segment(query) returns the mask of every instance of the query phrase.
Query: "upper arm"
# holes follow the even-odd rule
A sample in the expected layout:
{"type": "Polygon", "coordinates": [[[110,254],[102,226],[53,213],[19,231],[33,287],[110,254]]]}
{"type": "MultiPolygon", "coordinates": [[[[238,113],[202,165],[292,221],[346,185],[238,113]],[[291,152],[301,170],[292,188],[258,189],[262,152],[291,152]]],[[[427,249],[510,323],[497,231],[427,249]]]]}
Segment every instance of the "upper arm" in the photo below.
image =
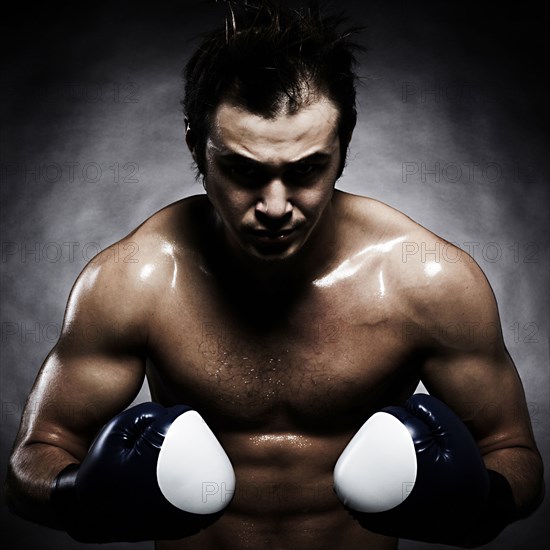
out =
{"type": "Polygon", "coordinates": [[[443,266],[440,282],[436,285],[432,305],[427,309],[436,329],[432,330],[427,354],[421,369],[421,378],[428,391],[448,404],[468,425],[478,443],[483,454],[504,448],[517,447],[536,448],[534,441],[522,383],[504,343],[496,301],[489,284],[482,271],[469,256],[464,255],[458,265],[443,266]]]}
{"type": "Polygon", "coordinates": [[[63,327],[59,340],[45,360],[33,387],[24,413],[18,440],[20,444],[44,443],[60,447],[79,460],[83,458],[95,434],[106,421],[129,405],[139,391],[145,375],[146,326],[138,297],[134,295],[127,264],[120,264],[109,257],[109,251],[105,251],[87,266],[76,281],[67,305],[63,327]]]}

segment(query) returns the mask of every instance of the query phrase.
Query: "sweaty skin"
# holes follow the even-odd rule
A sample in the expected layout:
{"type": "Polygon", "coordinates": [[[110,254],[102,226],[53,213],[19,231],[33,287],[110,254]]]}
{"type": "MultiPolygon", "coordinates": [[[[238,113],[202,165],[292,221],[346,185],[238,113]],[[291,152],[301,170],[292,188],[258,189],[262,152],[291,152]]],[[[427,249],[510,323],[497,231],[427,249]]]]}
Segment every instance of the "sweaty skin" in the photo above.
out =
{"type": "Polygon", "coordinates": [[[47,496],[52,479],[68,463],[82,460],[95,433],[106,421],[132,402],[147,374],[153,400],[167,406],[183,402],[198,410],[221,442],[236,469],[237,491],[221,520],[185,541],[156,541],[157,550],[278,548],[389,550],[397,547],[397,540],[365,531],[344,509],[332,490],[332,469],[341,452],[365,420],[383,406],[403,403],[421,379],[429,391],[447,403],[466,423],[477,440],[487,465],[508,477],[519,507],[533,497],[541,471],[519,377],[503,343],[495,300],[486,279],[472,258],[395,210],[377,201],[333,190],[339,159],[336,117],[327,102],[318,101],[303,119],[281,116],[268,121],[227,104],[220,107],[207,148],[206,195],[190,197],[166,207],[88,265],[75,284],[68,303],[62,336],[43,366],[28,402],[34,414],[25,414],[11,463],[11,492],[34,517],[48,518],[47,496]],[[275,236],[289,228],[296,228],[288,238],[275,236]]]}

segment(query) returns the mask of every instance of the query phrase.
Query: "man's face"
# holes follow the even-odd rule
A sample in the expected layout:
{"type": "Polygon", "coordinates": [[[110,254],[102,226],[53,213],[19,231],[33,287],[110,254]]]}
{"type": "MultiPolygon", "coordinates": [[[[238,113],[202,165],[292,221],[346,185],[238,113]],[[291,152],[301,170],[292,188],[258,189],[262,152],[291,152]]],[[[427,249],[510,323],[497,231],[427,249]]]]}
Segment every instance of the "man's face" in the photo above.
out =
{"type": "Polygon", "coordinates": [[[230,102],[221,103],[215,113],[206,146],[206,168],[205,185],[207,193],[223,224],[230,246],[239,248],[255,258],[266,260],[281,260],[291,257],[299,251],[318,226],[331,199],[340,164],[340,151],[338,129],[339,111],[331,101],[322,96],[292,115],[282,114],[270,119],[254,114],[230,102]]]}

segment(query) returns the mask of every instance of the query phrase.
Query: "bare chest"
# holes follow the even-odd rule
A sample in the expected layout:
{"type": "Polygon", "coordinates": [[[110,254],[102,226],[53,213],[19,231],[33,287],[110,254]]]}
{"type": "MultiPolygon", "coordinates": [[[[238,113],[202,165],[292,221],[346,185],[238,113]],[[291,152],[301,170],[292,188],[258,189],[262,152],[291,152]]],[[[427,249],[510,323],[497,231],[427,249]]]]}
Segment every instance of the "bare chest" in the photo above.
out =
{"type": "Polygon", "coordinates": [[[357,300],[346,294],[310,294],[299,300],[289,298],[282,294],[274,300],[227,303],[214,293],[199,293],[174,300],[157,315],[151,355],[154,364],[148,373],[151,390],[157,399],[168,402],[185,402],[207,414],[226,419],[228,424],[269,425],[273,427],[313,427],[323,420],[325,429],[334,422],[341,426],[343,418],[364,418],[366,414],[388,404],[400,401],[413,390],[417,382],[416,370],[410,360],[411,350],[402,337],[401,326],[396,311],[373,298],[371,312],[357,311],[357,300]]]}

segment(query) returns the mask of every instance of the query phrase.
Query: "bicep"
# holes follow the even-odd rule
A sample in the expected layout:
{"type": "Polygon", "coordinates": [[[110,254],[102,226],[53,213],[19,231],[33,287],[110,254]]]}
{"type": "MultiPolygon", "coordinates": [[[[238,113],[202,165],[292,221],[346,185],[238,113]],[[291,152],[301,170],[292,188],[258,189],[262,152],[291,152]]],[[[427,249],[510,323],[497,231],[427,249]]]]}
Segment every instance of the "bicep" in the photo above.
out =
{"type": "Polygon", "coordinates": [[[437,318],[440,329],[432,342],[421,370],[421,378],[428,391],[448,404],[468,425],[484,454],[500,448],[516,446],[534,447],[533,436],[523,388],[519,375],[504,343],[496,299],[487,280],[479,267],[472,261],[450,271],[450,279],[442,284],[434,309],[430,311],[433,318],[437,318]]]}
{"type": "Polygon", "coordinates": [[[18,440],[22,444],[42,443],[61,447],[77,458],[82,458],[96,433],[106,421],[129,405],[140,389],[145,375],[145,348],[146,336],[143,324],[143,311],[136,308],[139,301],[133,299],[131,287],[123,273],[113,272],[112,265],[104,261],[86,268],[73,287],[66,310],[62,333],[59,340],[45,361],[38,375],[25,408],[18,440]]]}
{"type": "Polygon", "coordinates": [[[83,349],[78,352],[65,350],[61,341],[52,351],[42,366],[27,403],[22,425],[23,436],[26,444],[41,443],[57,446],[62,448],[77,458],[82,459],[96,433],[106,421],[129,405],[140,390],[145,374],[145,360],[137,355],[118,355],[91,349],[83,349]]]}
{"type": "Polygon", "coordinates": [[[483,454],[506,447],[515,446],[533,447],[533,437],[522,383],[511,359],[503,345],[489,349],[455,350],[439,353],[427,359],[422,367],[421,378],[427,390],[450,406],[463,420],[470,429],[477,441],[483,454]]]}

